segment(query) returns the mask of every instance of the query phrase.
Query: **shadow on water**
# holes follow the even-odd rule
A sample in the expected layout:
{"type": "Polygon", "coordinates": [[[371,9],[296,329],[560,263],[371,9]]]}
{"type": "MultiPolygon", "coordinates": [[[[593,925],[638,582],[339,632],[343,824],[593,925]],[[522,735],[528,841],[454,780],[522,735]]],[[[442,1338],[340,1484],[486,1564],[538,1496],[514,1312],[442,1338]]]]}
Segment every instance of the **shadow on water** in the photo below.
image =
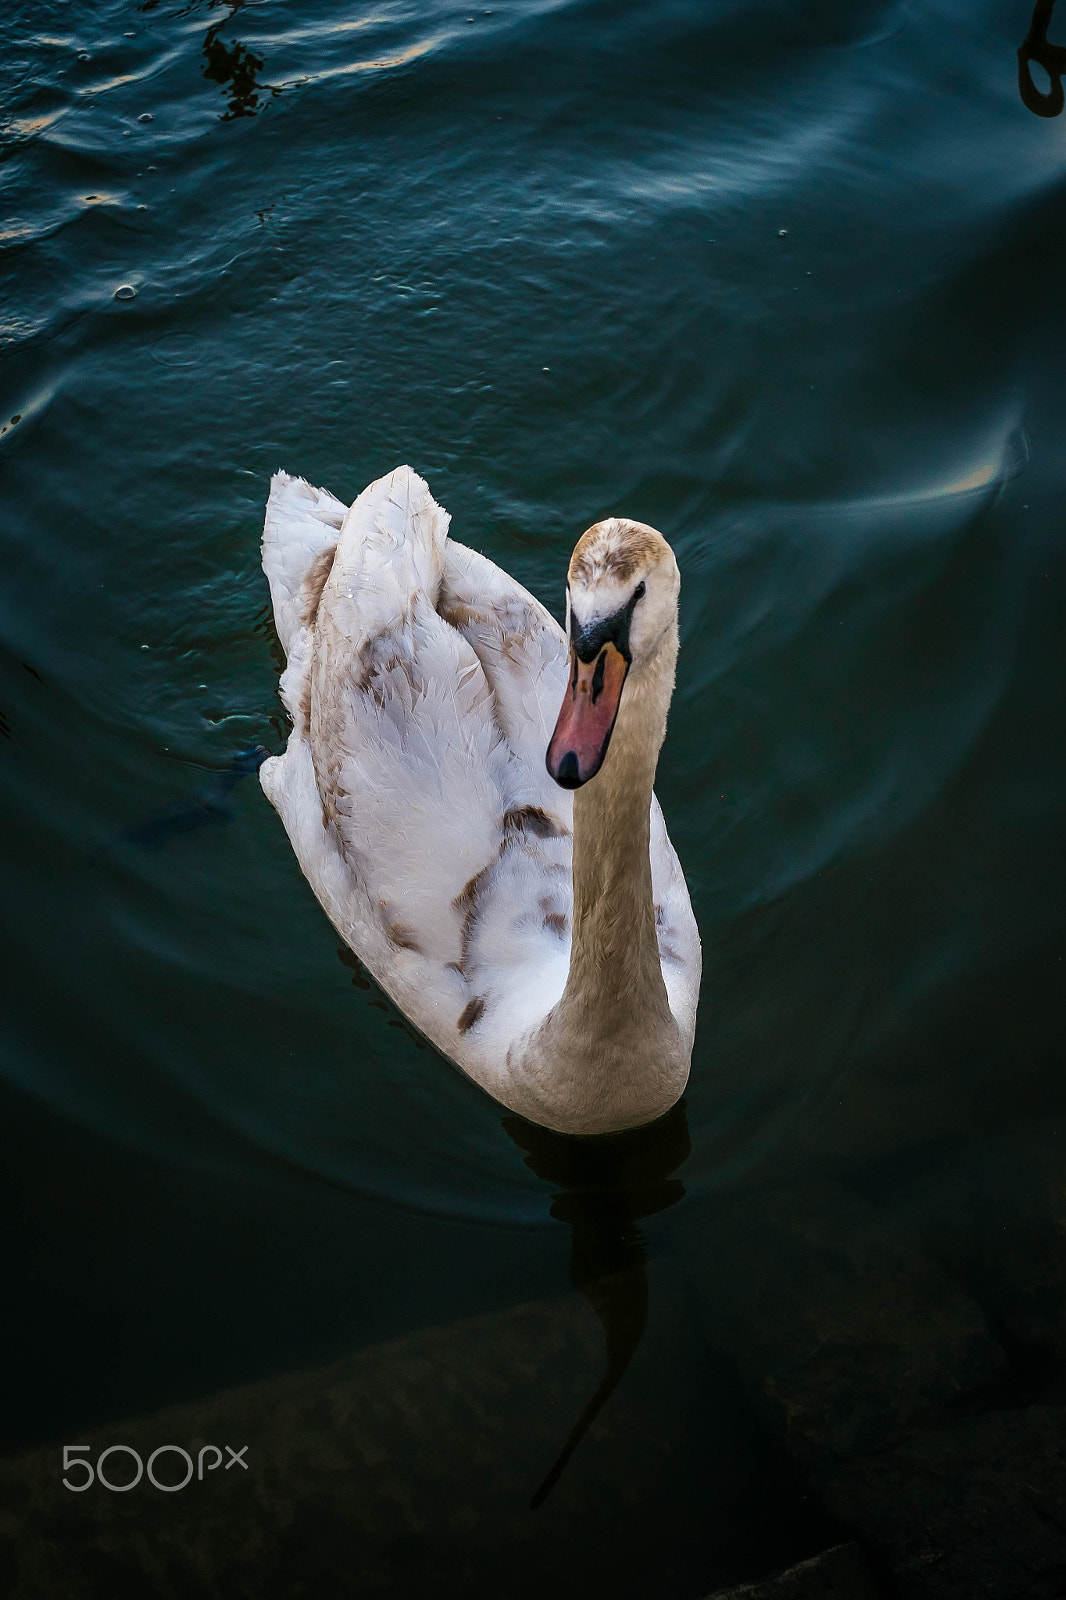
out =
{"type": "Polygon", "coordinates": [[[1019,71],[1019,89],[1022,100],[1028,109],[1037,115],[1050,118],[1061,114],[1066,100],[1061,78],[1066,69],[1066,47],[1051,44],[1045,37],[1053,15],[1055,0],[1036,0],[1028,35],[1018,51],[1019,71]],[[1051,85],[1046,93],[1039,90],[1033,80],[1030,64],[1035,61],[1047,74],[1051,85]]]}
{"type": "Polygon", "coordinates": [[[126,829],[121,835],[123,841],[145,849],[159,850],[172,839],[196,831],[210,823],[224,823],[230,820],[231,814],[227,802],[234,789],[243,778],[255,772],[270,753],[263,745],[255,744],[237,753],[224,771],[216,774],[187,800],[179,801],[141,823],[126,829]]]}
{"type": "Polygon", "coordinates": [[[425,1051],[432,1047],[384,992],[356,954],[348,946],[341,944],[336,950],[340,961],[352,974],[351,981],[353,986],[368,995],[368,1004],[386,1016],[388,1026],[404,1032],[418,1050],[425,1051]]]}
{"type": "Polygon", "coordinates": [[[525,1153],[525,1164],[545,1181],[562,1186],[554,1196],[550,1216],[571,1226],[570,1281],[590,1305],[605,1329],[606,1367],[603,1379],[575,1423],[557,1459],[530,1500],[531,1510],[543,1505],[595,1419],[618,1384],[641,1341],[647,1323],[648,1289],[644,1241],[637,1223],[676,1204],[685,1195],[684,1183],[672,1175],[692,1150],[683,1100],[654,1124],[622,1134],[591,1138],[557,1134],[511,1114],[502,1119],[503,1128],[525,1153]]]}

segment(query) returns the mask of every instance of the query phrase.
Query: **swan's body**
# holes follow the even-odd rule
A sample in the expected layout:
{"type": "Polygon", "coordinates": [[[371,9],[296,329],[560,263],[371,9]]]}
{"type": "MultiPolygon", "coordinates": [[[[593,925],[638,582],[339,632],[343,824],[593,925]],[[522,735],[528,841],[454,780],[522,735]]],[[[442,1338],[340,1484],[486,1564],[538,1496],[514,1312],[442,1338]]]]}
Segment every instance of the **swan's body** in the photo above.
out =
{"type": "MultiPolygon", "coordinates": [[[[638,524],[602,523],[600,544],[586,534],[571,565],[571,592],[597,596],[618,587],[621,534],[630,529],[673,583],[646,662],[636,648],[601,772],[574,795],[549,776],[544,757],[569,680],[567,638],[543,606],[486,558],[447,539],[448,519],[417,475],[404,466],[367,488],[349,510],[324,492],[279,472],[273,480],[264,533],[264,563],[287,665],[280,687],[294,726],[285,753],[261,767],[262,788],[282,817],[303,871],[334,926],[395,1002],[441,1052],[505,1106],[559,1132],[601,1133],[649,1122],[676,1102],[687,1082],[700,973],[700,945],[685,882],[651,789],[677,657],[676,565],[662,537],[638,524]]],[[[639,627],[652,628],[658,574],[639,627]]]]}

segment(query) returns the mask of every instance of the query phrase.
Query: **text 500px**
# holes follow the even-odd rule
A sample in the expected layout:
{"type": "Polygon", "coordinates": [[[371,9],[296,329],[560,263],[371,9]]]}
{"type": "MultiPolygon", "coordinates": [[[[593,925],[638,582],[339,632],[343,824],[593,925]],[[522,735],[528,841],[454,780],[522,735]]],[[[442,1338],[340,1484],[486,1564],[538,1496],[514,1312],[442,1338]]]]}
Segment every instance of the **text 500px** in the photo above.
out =
{"type": "Polygon", "coordinates": [[[248,1445],[236,1450],[228,1446],[205,1445],[198,1450],[195,1461],[188,1451],[174,1444],[161,1445],[152,1452],[146,1465],[138,1452],[128,1445],[115,1444],[101,1451],[94,1464],[89,1458],[92,1446],[84,1445],[67,1445],[63,1447],[63,1470],[72,1475],[62,1477],[63,1486],[74,1492],[83,1492],[96,1483],[113,1492],[126,1492],[137,1486],[145,1475],[152,1486],[163,1492],[175,1492],[186,1487],[195,1476],[198,1480],[223,1465],[223,1449],[229,1458],[223,1466],[226,1471],[238,1465],[247,1472],[249,1463],[244,1459],[248,1445]],[[109,1457],[131,1458],[120,1467],[119,1460],[104,1469],[109,1457]],[[167,1460],[176,1455],[181,1461],[167,1460]],[[166,1481],[176,1475],[179,1481],[166,1481]]]}

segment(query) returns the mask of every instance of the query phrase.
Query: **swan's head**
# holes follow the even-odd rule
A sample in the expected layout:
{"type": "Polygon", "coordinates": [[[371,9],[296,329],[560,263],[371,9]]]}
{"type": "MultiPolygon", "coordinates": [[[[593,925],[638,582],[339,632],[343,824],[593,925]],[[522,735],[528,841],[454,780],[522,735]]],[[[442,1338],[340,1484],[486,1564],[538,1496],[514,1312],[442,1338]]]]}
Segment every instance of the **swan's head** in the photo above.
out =
{"type": "Polygon", "coordinates": [[[567,629],[570,641],[569,681],[560,715],[547,752],[547,769],[561,786],[575,789],[597,774],[607,751],[628,674],[638,678],[652,665],[676,620],[680,578],[673,552],[661,534],[646,524],[612,517],[589,528],[576,545],[569,567],[567,594],[567,629]]]}

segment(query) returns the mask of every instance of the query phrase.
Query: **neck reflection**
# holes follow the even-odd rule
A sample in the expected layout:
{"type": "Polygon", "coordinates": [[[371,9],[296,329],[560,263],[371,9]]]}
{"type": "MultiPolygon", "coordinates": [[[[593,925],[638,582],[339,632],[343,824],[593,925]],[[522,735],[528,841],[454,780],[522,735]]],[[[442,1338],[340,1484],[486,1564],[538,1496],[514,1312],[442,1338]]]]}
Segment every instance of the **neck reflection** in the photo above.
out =
{"type": "Polygon", "coordinates": [[[543,1179],[558,1186],[549,1214],[571,1226],[570,1281],[598,1316],[605,1334],[606,1368],[603,1379],[577,1419],[561,1451],[529,1503],[534,1510],[546,1500],[594,1420],[618,1384],[639,1345],[647,1322],[648,1287],[644,1241],[637,1223],[676,1204],[685,1194],[683,1181],[670,1175],[686,1161],[691,1148],[683,1100],[651,1125],[619,1134],[590,1137],[557,1134],[511,1114],[502,1119],[503,1128],[525,1154],[525,1164],[543,1179]]]}

